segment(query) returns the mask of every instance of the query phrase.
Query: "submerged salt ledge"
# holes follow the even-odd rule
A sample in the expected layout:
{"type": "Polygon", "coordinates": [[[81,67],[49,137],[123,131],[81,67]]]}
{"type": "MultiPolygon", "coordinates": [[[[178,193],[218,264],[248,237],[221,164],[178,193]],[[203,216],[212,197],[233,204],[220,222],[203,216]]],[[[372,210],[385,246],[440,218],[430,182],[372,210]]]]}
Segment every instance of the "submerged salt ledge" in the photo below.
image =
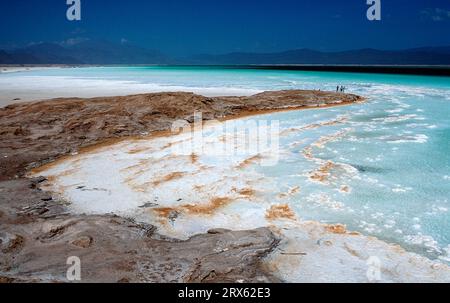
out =
{"type": "MultiPolygon", "coordinates": [[[[302,187],[288,187],[286,191],[281,191],[276,180],[261,173],[255,164],[272,155],[257,152],[227,157],[220,157],[191,153],[173,155],[173,151],[193,139],[187,133],[148,140],[129,140],[110,146],[73,156],[50,166],[38,174],[49,178],[48,189],[59,194],[72,203],[70,208],[73,212],[95,214],[114,213],[157,225],[160,234],[185,239],[197,233],[203,233],[212,228],[249,229],[269,225],[282,239],[280,247],[265,260],[265,264],[281,279],[292,282],[367,282],[367,260],[375,255],[380,260],[383,274],[380,279],[387,282],[415,282],[450,281],[450,272],[448,267],[411,253],[407,253],[399,247],[387,244],[374,238],[348,233],[342,228],[335,229],[318,223],[302,221],[285,202],[287,196],[302,195],[302,187]],[[266,199],[273,192],[279,192],[276,200],[266,199]]],[[[319,169],[326,163],[314,155],[314,148],[322,149],[329,143],[339,139],[345,133],[339,132],[323,137],[307,146],[302,154],[319,169]]],[[[326,194],[308,197],[311,204],[318,203],[322,206],[338,211],[347,207],[326,194]]],[[[223,142],[223,136],[210,135],[207,144],[220,146],[223,142]]],[[[355,177],[358,171],[349,166],[346,171],[355,177]]],[[[323,170],[324,175],[332,180],[338,176],[323,170]]],[[[342,190],[346,184],[332,182],[333,186],[342,190]]],[[[306,131],[314,127],[310,125],[294,131],[306,131]]],[[[318,127],[333,125],[332,121],[322,123],[318,127]]],[[[280,155],[289,156],[281,150],[280,155]]]]}
{"type": "Polygon", "coordinates": [[[368,281],[377,282],[376,277],[371,276],[371,269],[379,270],[381,282],[450,282],[450,271],[447,265],[434,262],[417,255],[405,252],[401,247],[385,243],[374,238],[346,232],[342,229],[328,226],[315,222],[284,222],[278,231],[283,239],[276,252],[267,257],[266,265],[280,277],[287,281],[303,283],[340,282],[363,283],[368,281]]]}

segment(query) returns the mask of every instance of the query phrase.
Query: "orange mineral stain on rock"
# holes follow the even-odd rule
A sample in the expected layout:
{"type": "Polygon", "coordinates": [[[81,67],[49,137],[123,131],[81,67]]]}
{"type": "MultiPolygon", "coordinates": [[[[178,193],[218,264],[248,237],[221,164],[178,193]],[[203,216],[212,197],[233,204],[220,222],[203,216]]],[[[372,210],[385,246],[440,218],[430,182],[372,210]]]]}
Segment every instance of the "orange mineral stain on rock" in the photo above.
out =
{"type": "Polygon", "coordinates": [[[164,207],[166,208],[155,208],[151,210],[159,215],[158,216],[165,218],[169,218],[171,215],[172,214],[176,212],[177,210],[174,208],[164,207]]]}
{"type": "Polygon", "coordinates": [[[147,192],[154,187],[160,186],[161,185],[167,182],[180,179],[185,176],[185,173],[181,172],[174,172],[155,180],[151,180],[147,182],[136,184],[136,178],[144,174],[149,169],[141,169],[129,177],[127,177],[124,181],[124,183],[128,185],[131,189],[137,192],[147,192]]]}
{"type": "Polygon", "coordinates": [[[241,189],[238,193],[242,196],[244,196],[248,198],[255,196],[256,193],[254,189],[248,188],[243,188],[245,189],[241,189]]]}
{"type": "Polygon", "coordinates": [[[287,204],[282,204],[284,205],[275,205],[271,206],[271,208],[267,210],[266,214],[266,218],[267,220],[288,219],[293,220],[297,219],[295,214],[287,204]]]}
{"type": "Polygon", "coordinates": [[[130,171],[132,172],[131,176],[127,178],[127,180],[131,180],[140,176],[147,172],[152,162],[152,159],[141,159],[143,160],[139,160],[138,164],[133,165],[122,169],[119,171],[122,173],[127,173],[130,171]]]}
{"type": "Polygon", "coordinates": [[[211,215],[212,214],[218,209],[225,206],[233,201],[233,199],[226,197],[217,197],[212,199],[209,203],[204,205],[198,204],[184,205],[180,208],[190,213],[211,215]]]}
{"type": "Polygon", "coordinates": [[[257,155],[252,157],[245,160],[238,165],[238,168],[242,169],[247,167],[261,160],[262,160],[261,154],[260,156],[259,154],[257,155]]]}
{"type": "Polygon", "coordinates": [[[205,185],[196,185],[193,187],[195,191],[200,192],[202,192],[204,189],[205,185]]]}
{"type": "Polygon", "coordinates": [[[331,233],[336,234],[347,234],[347,229],[345,225],[339,224],[335,224],[337,225],[330,225],[326,226],[326,230],[331,233]]]}
{"type": "Polygon", "coordinates": [[[174,218],[181,213],[185,213],[197,215],[211,215],[220,208],[226,206],[234,200],[227,197],[218,197],[214,198],[206,204],[187,204],[175,207],[154,208],[151,211],[156,213],[160,218],[165,219],[169,219],[174,218]]]}
{"type": "Polygon", "coordinates": [[[165,176],[158,180],[152,182],[152,183],[154,186],[158,186],[164,183],[168,182],[182,178],[185,174],[186,173],[180,172],[174,172],[165,176]]]}
{"type": "Polygon", "coordinates": [[[342,193],[350,193],[351,190],[349,186],[345,185],[341,187],[340,190],[342,193]]]}
{"type": "Polygon", "coordinates": [[[316,170],[312,172],[311,172],[310,176],[309,176],[311,180],[322,183],[327,183],[331,174],[330,171],[336,167],[335,163],[331,162],[332,161],[327,161],[326,163],[321,166],[316,170]]]}
{"type": "Polygon", "coordinates": [[[165,208],[157,208],[150,210],[155,213],[156,213],[159,218],[158,217],[158,222],[163,225],[167,224],[169,221],[173,221],[179,216],[180,212],[175,208],[167,207],[163,207],[165,208]]]}
{"type": "Polygon", "coordinates": [[[46,177],[47,181],[45,185],[44,184],[44,188],[51,188],[53,185],[52,191],[53,191],[59,194],[63,194],[66,189],[71,187],[75,185],[62,186],[64,185],[58,185],[59,182],[58,182],[60,178],[64,177],[68,177],[78,172],[78,168],[74,167],[74,168],[69,169],[54,175],[50,175],[46,177]]]}
{"type": "Polygon", "coordinates": [[[193,153],[193,154],[190,155],[190,160],[192,164],[197,164],[199,159],[199,156],[193,153]]]}

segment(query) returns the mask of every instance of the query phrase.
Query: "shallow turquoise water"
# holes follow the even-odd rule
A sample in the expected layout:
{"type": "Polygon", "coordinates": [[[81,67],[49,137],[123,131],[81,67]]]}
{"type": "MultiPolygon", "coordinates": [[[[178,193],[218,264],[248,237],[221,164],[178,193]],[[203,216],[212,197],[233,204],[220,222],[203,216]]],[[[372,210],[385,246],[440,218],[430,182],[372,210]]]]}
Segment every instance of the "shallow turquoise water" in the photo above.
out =
{"type": "MultiPolygon", "coordinates": [[[[216,68],[142,67],[105,67],[95,68],[60,69],[0,75],[0,90],[9,98],[25,92],[30,95],[43,97],[59,95],[81,95],[85,89],[89,95],[124,94],[146,91],[181,90],[209,94],[251,94],[262,90],[303,89],[335,90],[337,85],[345,85],[350,92],[369,97],[368,102],[350,106],[318,110],[272,114],[264,118],[279,120],[283,129],[297,128],[319,122],[340,119],[340,123],[303,131],[292,131],[281,137],[282,158],[279,164],[273,167],[260,167],[260,171],[277,181],[280,191],[299,186],[301,192],[280,201],[289,203],[302,219],[345,224],[351,229],[395,243],[434,259],[449,261],[450,233],[450,78],[438,77],[316,72],[221,69],[216,68]],[[314,182],[308,177],[325,161],[332,161],[336,166],[330,173],[329,183],[314,182]],[[342,131],[340,137],[327,143],[323,148],[313,147],[314,160],[304,157],[304,149],[320,139],[342,131]]],[[[270,199],[281,199],[274,194],[270,199]]]]}
{"type": "Polygon", "coordinates": [[[386,84],[411,87],[424,87],[436,89],[448,89],[449,78],[439,77],[427,77],[369,74],[325,72],[281,71],[272,70],[224,69],[208,67],[93,67],[91,68],[73,68],[41,70],[18,73],[0,74],[0,101],[5,102],[10,101],[15,98],[30,99],[41,99],[53,97],[88,96],[99,96],[148,92],[171,91],[183,90],[209,95],[249,95],[266,90],[295,89],[293,88],[335,90],[337,85],[345,85],[351,90],[355,91],[379,85],[386,84]]]}
{"type": "Polygon", "coordinates": [[[366,104],[315,111],[304,111],[273,115],[271,119],[279,119],[283,129],[344,117],[349,120],[334,126],[327,126],[305,132],[292,133],[281,138],[281,146],[286,149],[286,155],[277,167],[261,169],[268,175],[277,177],[280,188],[301,187],[301,193],[289,200],[301,218],[333,223],[340,222],[347,224],[350,229],[381,238],[390,242],[398,243],[410,250],[424,254],[432,258],[447,260],[450,241],[450,124],[449,90],[429,91],[425,88],[420,92],[391,92],[395,89],[388,86],[382,91],[371,93],[371,86],[357,91],[372,98],[366,104]],[[331,172],[329,184],[309,180],[309,173],[317,169],[319,160],[331,161],[339,166],[331,172]],[[312,148],[316,162],[302,157],[302,150],[321,137],[336,133],[344,130],[343,136],[326,144],[324,148],[312,148]],[[342,187],[349,187],[349,192],[341,192],[342,187]]]}

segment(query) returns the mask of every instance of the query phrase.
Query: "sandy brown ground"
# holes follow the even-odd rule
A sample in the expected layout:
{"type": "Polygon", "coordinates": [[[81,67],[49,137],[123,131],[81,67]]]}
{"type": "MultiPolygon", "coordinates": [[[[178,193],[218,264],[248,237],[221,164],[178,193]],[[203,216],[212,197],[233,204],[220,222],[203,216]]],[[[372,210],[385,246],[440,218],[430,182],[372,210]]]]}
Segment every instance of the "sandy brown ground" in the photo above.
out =
{"type": "Polygon", "coordinates": [[[116,97],[85,99],[60,99],[11,105],[0,110],[0,282],[66,282],[66,259],[71,256],[79,256],[82,261],[82,277],[84,282],[231,282],[240,280],[248,282],[261,282],[275,281],[271,274],[262,268],[259,260],[277,247],[278,239],[266,228],[250,231],[234,231],[218,230],[183,241],[161,238],[153,226],[140,224],[127,219],[113,216],[76,216],[68,213],[63,203],[54,199],[50,194],[40,190],[39,186],[45,179],[27,179],[23,177],[28,170],[95,144],[107,144],[131,136],[139,136],[170,129],[173,121],[183,119],[192,123],[194,112],[202,112],[204,120],[221,119],[271,111],[348,104],[362,100],[361,96],[315,91],[280,91],[264,93],[249,97],[221,97],[209,98],[189,93],[163,93],[116,97]]]}

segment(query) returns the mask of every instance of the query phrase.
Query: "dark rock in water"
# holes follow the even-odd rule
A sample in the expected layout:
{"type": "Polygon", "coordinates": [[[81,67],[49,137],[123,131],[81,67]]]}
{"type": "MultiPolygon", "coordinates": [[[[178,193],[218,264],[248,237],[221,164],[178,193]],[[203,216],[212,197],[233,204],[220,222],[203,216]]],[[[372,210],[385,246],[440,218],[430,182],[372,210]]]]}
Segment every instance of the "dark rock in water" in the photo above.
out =
{"type": "Polygon", "coordinates": [[[374,167],[358,165],[350,165],[352,166],[358,170],[359,172],[366,173],[364,172],[371,173],[377,173],[377,174],[385,172],[385,169],[374,167]]]}

